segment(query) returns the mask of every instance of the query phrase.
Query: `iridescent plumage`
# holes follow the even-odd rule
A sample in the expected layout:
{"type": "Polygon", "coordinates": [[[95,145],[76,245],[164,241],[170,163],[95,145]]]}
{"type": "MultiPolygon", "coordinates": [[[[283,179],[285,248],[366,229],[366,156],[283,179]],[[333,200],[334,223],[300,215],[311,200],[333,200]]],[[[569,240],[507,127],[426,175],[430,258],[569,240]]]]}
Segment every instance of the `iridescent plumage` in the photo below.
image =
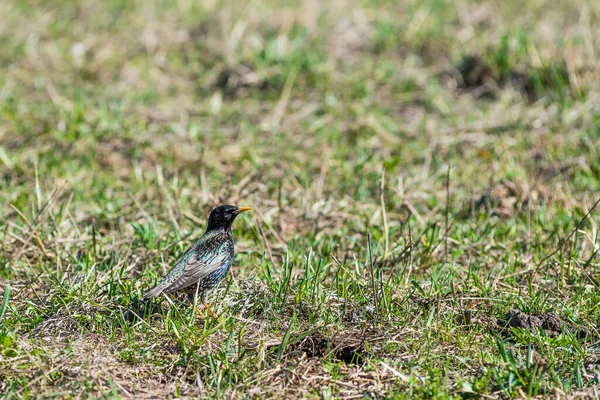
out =
{"type": "Polygon", "coordinates": [[[160,282],[143,296],[143,300],[147,300],[165,293],[169,293],[188,288],[197,289],[203,303],[206,292],[214,288],[226,275],[232,264],[234,256],[234,243],[231,228],[233,221],[238,214],[251,209],[247,207],[238,207],[227,205],[216,207],[210,214],[206,232],[196,243],[189,248],[160,282]]]}

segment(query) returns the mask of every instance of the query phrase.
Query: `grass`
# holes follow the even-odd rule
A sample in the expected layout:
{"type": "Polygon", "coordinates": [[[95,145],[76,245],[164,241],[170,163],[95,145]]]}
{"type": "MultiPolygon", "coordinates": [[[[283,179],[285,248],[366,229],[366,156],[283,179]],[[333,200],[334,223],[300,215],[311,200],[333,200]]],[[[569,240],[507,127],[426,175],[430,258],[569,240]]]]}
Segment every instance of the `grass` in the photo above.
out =
{"type": "Polygon", "coordinates": [[[124,398],[201,397],[222,398],[304,397],[313,398],[595,398],[600,390],[598,208],[600,186],[597,41],[600,7],[594,2],[392,1],[330,2],[101,2],[81,1],[0,3],[4,22],[0,29],[0,277],[0,393],[7,398],[63,397],[124,398]],[[199,315],[180,295],[139,307],[136,300],[164,274],[182,252],[202,234],[209,209],[222,202],[254,207],[235,222],[236,258],[231,273],[209,300],[220,318],[199,315]],[[127,310],[136,310],[141,318],[127,319],[127,310]]]}

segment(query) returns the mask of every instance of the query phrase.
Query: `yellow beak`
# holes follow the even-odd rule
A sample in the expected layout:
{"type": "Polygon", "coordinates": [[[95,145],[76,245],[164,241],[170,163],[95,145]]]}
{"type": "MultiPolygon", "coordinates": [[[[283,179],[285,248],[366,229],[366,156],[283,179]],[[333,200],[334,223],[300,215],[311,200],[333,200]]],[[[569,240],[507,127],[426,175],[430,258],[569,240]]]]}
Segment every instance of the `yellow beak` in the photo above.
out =
{"type": "Polygon", "coordinates": [[[246,211],[252,210],[252,208],[250,207],[239,207],[238,210],[239,213],[242,213],[246,211]]]}

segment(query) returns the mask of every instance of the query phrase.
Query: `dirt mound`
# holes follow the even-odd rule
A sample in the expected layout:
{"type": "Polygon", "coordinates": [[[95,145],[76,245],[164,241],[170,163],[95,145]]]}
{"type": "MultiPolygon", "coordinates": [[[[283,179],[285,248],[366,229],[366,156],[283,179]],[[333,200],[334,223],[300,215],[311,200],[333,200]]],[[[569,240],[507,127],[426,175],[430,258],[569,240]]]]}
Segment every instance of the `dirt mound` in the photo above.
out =
{"type": "Polygon", "coordinates": [[[464,58],[461,64],[456,67],[459,73],[458,87],[465,91],[470,91],[477,90],[479,95],[484,97],[492,95],[495,84],[489,84],[497,80],[491,67],[483,58],[478,55],[469,55],[464,58]]]}
{"type": "Polygon", "coordinates": [[[549,91],[561,92],[567,94],[574,92],[570,78],[566,62],[560,59],[554,61],[543,67],[523,66],[508,66],[494,65],[479,54],[469,54],[464,56],[461,62],[455,66],[456,73],[448,72],[448,76],[452,76],[456,81],[456,86],[459,92],[468,92],[478,98],[495,98],[499,91],[507,87],[512,87],[525,95],[528,101],[533,102],[548,94],[549,91]]]}
{"type": "Polygon", "coordinates": [[[551,193],[546,187],[538,183],[533,187],[529,187],[527,183],[518,180],[512,181],[504,179],[496,183],[490,185],[486,190],[475,202],[474,206],[475,210],[484,210],[493,214],[501,218],[509,218],[520,212],[527,205],[529,201],[534,204],[538,204],[551,198],[551,193]]]}
{"type": "Polygon", "coordinates": [[[510,328],[520,328],[525,329],[531,332],[535,332],[542,329],[547,335],[553,337],[557,336],[563,332],[567,331],[577,336],[578,338],[583,339],[591,336],[590,330],[584,326],[576,326],[563,320],[555,314],[551,313],[547,313],[539,315],[529,315],[518,310],[509,310],[503,319],[498,319],[496,323],[491,324],[490,328],[495,331],[499,331],[505,334],[510,333],[510,328]]]}
{"type": "Polygon", "coordinates": [[[363,355],[364,349],[361,343],[353,343],[353,341],[340,339],[328,339],[321,332],[317,332],[290,346],[292,350],[305,353],[310,358],[319,358],[326,357],[330,355],[334,358],[347,364],[361,364],[365,361],[363,355]]]}

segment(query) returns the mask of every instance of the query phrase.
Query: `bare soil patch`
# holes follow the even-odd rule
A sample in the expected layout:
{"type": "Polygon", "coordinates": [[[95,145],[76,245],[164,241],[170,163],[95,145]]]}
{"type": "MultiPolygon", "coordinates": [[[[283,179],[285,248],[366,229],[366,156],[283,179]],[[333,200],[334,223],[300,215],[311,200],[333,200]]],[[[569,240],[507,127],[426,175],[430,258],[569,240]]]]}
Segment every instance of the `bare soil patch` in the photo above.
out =
{"type": "Polygon", "coordinates": [[[548,313],[536,315],[530,315],[514,309],[507,312],[504,318],[498,319],[490,324],[490,330],[500,332],[503,334],[510,334],[510,328],[520,328],[535,333],[541,330],[547,335],[551,337],[555,337],[562,333],[567,332],[575,335],[580,339],[585,339],[592,336],[592,332],[585,326],[577,326],[562,319],[554,313],[548,313]]]}

